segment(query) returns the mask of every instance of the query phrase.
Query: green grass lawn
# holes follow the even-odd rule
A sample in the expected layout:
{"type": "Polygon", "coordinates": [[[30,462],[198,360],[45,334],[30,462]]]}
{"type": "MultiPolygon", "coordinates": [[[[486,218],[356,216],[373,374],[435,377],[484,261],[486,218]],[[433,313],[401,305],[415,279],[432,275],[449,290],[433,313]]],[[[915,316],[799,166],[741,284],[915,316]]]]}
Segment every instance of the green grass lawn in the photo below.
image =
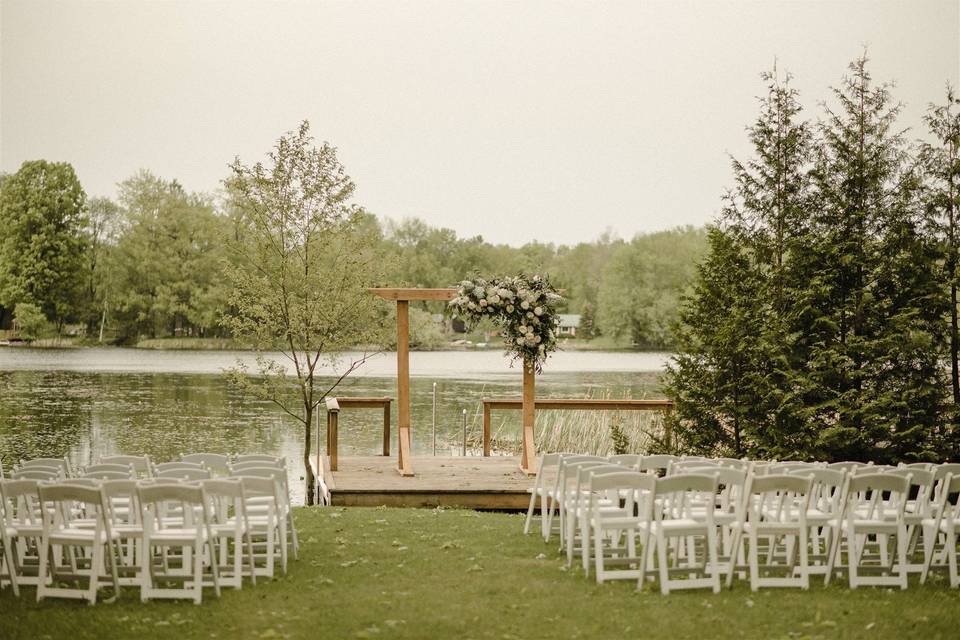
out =
{"type": "Polygon", "coordinates": [[[536,535],[522,536],[522,516],[454,510],[344,509],[299,509],[297,519],[302,543],[300,560],[291,564],[289,575],[240,591],[226,590],[218,601],[208,589],[201,607],[185,602],[140,602],[136,588],[124,588],[120,602],[91,607],[73,601],[49,600],[37,605],[33,588],[25,587],[17,600],[7,587],[0,596],[0,639],[87,638],[500,638],[815,638],[960,638],[960,591],[948,588],[944,577],[924,586],[913,583],[908,591],[867,588],[852,591],[838,584],[825,589],[819,580],[809,591],[768,589],[754,594],[743,581],[717,595],[704,591],[678,592],[665,597],[652,590],[639,594],[631,581],[597,585],[578,569],[566,570],[554,544],[546,545],[536,535]]]}

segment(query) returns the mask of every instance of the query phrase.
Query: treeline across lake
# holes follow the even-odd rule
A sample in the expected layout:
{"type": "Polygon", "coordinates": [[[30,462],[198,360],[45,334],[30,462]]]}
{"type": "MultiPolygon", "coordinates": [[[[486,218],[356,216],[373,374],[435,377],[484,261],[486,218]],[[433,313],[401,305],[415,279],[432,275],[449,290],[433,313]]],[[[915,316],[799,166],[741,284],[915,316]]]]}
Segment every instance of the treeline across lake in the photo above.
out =
{"type": "MultiPolygon", "coordinates": [[[[146,338],[183,337],[230,338],[220,320],[229,302],[229,280],[224,273],[238,258],[229,248],[242,241],[249,222],[227,187],[216,195],[187,192],[177,180],[161,178],[143,169],[118,185],[117,199],[87,196],[70,164],[40,160],[24,163],[17,173],[1,176],[0,231],[0,327],[10,327],[15,318],[19,334],[27,338],[81,331],[87,340],[130,344],[146,338]]],[[[603,337],[607,346],[668,350],[673,344],[671,329],[680,299],[706,247],[706,230],[688,227],[638,236],[628,241],[606,234],[593,241],[564,246],[534,242],[518,247],[490,244],[480,236],[461,238],[451,229],[433,227],[418,218],[396,221],[361,212],[359,226],[384,267],[384,286],[452,287],[475,271],[484,274],[542,273],[566,293],[563,312],[582,315],[578,338],[603,337]]],[[[441,308],[424,308],[415,316],[415,337],[425,346],[439,346],[439,329],[427,325],[430,313],[441,308]]]]}

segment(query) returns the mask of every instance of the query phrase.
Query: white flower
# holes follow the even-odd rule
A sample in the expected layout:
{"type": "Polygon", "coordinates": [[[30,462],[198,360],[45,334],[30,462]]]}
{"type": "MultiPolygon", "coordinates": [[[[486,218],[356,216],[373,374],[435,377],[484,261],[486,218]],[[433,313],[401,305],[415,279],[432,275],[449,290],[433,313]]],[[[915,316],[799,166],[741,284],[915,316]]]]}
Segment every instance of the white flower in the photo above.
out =
{"type": "Polygon", "coordinates": [[[508,304],[506,308],[507,313],[513,313],[514,311],[514,307],[512,304],[508,304]]]}
{"type": "Polygon", "coordinates": [[[499,304],[501,300],[500,296],[495,294],[490,299],[490,303],[493,304],[499,304]]]}
{"type": "Polygon", "coordinates": [[[524,338],[520,337],[516,338],[516,343],[519,345],[523,345],[524,343],[524,338]]]}
{"type": "Polygon", "coordinates": [[[528,301],[526,300],[522,300],[520,304],[521,308],[525,310],[529,309],[530,305],[528,301]]]}
{"type": "Polygon", "coordinates": [[[473,302],[471,302],[468,304],[468,308],[471,310],[475,310],[477,309],[477,305],[473,302]]]}
{"type": "Polygon", "coordinates": [[[526,314],[526,317],[531,319],[535,317],[534,316],[533,312],[529,312],[529,310],[526,314]]]}
{"type": "Polygon", "coordinates": [[[537,316],[541,316],[543,313],[543,308],[539,306],[538,306],[534,308],[533,313],[537,316]]]}
{"type": "Polygon", "coordinates": [[[479,303],[480,307],[486,307],[487,305],[488,304],[486,299],[480,299],[479,303]]]}
{"type": "Polygon", "coordinates": [[[535,338],[535,342],[538,344],[541,343],[542,339],[541,336],[537,335],[535,338]]]}

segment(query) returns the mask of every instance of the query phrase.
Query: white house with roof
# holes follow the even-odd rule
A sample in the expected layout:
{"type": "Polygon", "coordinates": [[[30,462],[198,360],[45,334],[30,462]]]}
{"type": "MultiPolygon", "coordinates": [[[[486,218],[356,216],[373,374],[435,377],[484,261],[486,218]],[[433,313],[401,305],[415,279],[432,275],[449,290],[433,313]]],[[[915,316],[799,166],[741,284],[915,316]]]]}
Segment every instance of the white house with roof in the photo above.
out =
{"type": "Polygon", "coordinates": [[[581,321],[581,314],[559,314],[559,322],[558,335],[566,337],[576,337],[581,321]]]}

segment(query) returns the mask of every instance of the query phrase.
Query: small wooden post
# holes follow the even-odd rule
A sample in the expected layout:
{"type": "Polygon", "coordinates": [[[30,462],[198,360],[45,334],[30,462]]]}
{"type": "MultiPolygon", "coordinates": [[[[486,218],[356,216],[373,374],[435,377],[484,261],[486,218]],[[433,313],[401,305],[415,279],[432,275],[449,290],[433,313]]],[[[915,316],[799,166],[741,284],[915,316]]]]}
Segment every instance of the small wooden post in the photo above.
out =
{"type": "Polygon", "coordinates": [[[388,402],[384,404],[383,411],[383,456],[390,456],[390,404],[388,402]]]}
{"type": "Polygon", "coordinates": [[[401,475],[408,476],[413,475],[410,457],[410,434],[411,418],[409,367],[409,302],[405,300],[397,300],[397,324],[398,338],[397,342],[398,376],[398,469],[401,475]]]}
{"type": "Polygon", "coordinates": [[[488,403],[483,402],[483,456],[490,457],[491,418],[490,407],[488,403]]]}
{"type": "Polygon", "coordinates": [[[522,449],[521,468],[526,474],[536,474],[536,460],[534,435],[535,413],[535,371],[533,362],[524,361],[523,366],[522,415],[522,449]]]}
{"type": "Polygon", "coordinates": [[[328,455],[330,459],[330,466],[332,472],[338,470],[338,410],[334,409],[328,408],[327,416],[328,424],[328,455]]]}
{"type": "Polygon", "coordinates": [[[402,476],[413,476],[411,453],[411,415],[409,369],[409,300],[451,300],[456,296],[457,290],[452,288],[373,288],[368,291],[386,300],[397,301],[397,349],[398,369],[397,373],[398,427],[398,470],[402,476]]]}

